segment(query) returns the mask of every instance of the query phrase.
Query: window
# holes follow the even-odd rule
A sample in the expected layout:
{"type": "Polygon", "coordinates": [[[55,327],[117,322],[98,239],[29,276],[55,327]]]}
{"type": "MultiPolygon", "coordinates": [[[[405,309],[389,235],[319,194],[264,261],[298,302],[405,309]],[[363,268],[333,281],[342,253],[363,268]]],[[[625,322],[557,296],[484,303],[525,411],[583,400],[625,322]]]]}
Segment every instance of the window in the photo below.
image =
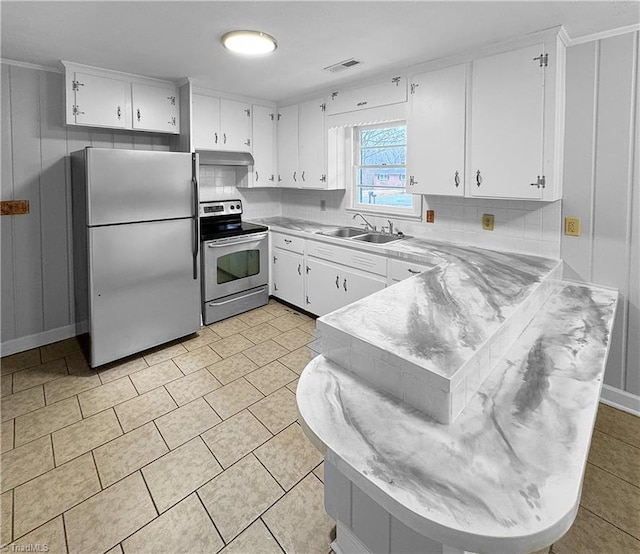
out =
{"type": "Polygon", "coordinates": [[[394,122],[380,125],[356,127],[354,131],[355,152],[354,163],[355,172],[353,189],[352,208],[359,210],[391,215],[420,216],[420,198],[406,192],[406,125],[402,122],[394,122]]]}

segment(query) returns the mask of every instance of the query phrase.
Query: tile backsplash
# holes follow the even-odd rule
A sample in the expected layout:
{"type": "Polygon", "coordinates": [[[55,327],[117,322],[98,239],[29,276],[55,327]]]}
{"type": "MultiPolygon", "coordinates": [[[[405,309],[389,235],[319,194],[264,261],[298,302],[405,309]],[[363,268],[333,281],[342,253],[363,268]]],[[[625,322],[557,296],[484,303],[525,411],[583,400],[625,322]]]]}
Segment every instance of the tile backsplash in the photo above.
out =
{"type": "MultiPolygon", "coordinates": [[[[435,217],[434,223],[419,221],[390,218],[398,229],[408,235],[502,250],[540,255],[552,258],[560,258],[561,222],[561,202],[543,203],[530,201],[426,196],[423,200],[423,217],[427,209],[434,211],[435,217]],[[482,230],[482,214],[492,214],[494,218],[494,231],[482,230]]],[[[243,202],[245,219],[281,216],[335,225],[354,225],[353,211],[347,211],[348,201],[344,190],[326,191],[308,191],[295,189],[237,188],[237,184],[247,178],[246,168],[215,166],[200,166],[200,191],[201,201],[217,199],[240,198],[243,202]]],[[[387,217],[367,215],[367,219],[379,228],[387,224],[387,217]]]]}
{"type": "MultiPolygon", "coordinates": [[[[483,199],[425,196],[423,200],[423,221],[404,220],[390,217],[398,229],[409,235],[502,250],[540,255],[552,258],[560,258],[561,222],[561,201],[549,203],[515,200],[483,199]],[[482,230],[482,214],[494,214],[494,231],[482,230]],[[434,210],[435,223],[425,223],[424,214],[427,209],[434,210]]],[[[336,225],[353,225],[353,211],[347,211],[347,199],[344,191],[307,191],[283,189],[281,194],[282,216],[302,219],[336,225]],[[324,201],[325,209],[321,210],[321,201],[324,201]]],[[[379,228],[387,223],[387,218],[367,214],[367,218],[379,228]]]]}

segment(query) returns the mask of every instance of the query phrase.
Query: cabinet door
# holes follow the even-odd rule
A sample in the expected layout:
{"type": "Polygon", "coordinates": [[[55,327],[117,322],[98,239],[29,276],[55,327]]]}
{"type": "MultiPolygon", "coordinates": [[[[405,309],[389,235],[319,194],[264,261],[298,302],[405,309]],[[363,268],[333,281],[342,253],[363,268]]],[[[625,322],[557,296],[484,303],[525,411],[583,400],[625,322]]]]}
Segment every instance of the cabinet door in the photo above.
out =
{"type": "Polygon", "coordinates": [[[299,104],[298,109],[298,167],[299,175],[298,184],[304,188],[326,188],[326,160],[325,109],[323,98],[299,104]]]}
{"type": "Polygon", "coordinates": [[[541,44],[477,60],[473,64],[471,113],[471,165],[468,175],[468,195],[479,196],[536,199],[542,197],[542,189],[533,185],[542,174],[543,155],[544,89],[545,69],[536,58],[545,52],[544,45],[541,44]]]}
{"type": "Polygon", "coordinates": [[[126,116],[126,102],[130,92],[130,86],[128,81],[108,77],[104,77],[74,72],[74,93],[75,102],[73,111],[74,119],[73,123],[86,125],[115,128],[132,128],[126,116]]]}
{"type": "Polygon", "coordinates": [[[177,134],[179,131],[177,91],[173,88],[135,83],[132,84],[133,129],[139,130],[156,131],[177,134]]]}
{"type": "Polygon", "coordinates": [[[407,101],[407,80],[403,77],[396,77],[383,82],[372,85],[332,93],[330,98],[327,103],[327,115],[337,114],[399,103],[407,101]]]}
{"type": "Polygon", "coordinates": [[[306,304],[305,310],[318,316],[322,316],[335,310],[344,305],[344,292],[341,288],[342,283],[341,276],[341,266],[311,258],[307,260],[306,269],[306,281],[307,285],[306,304]]]}
{"type": "Polygon", "coordinates": [[[220,126],[220,99],[204,95],[192,94],[192,143],[194,149],[208,149],[212,150],[219,149],[222,141],[220,126]]]}
{"type": "Polygon", "coordinates": [[[345,269],[340,272],[340,286],[342,293],[341,307],[349,304],[385,288],[386,284],[386,279],[372,275],[364,275],[355,271],[345,269]]]}
{"type": "Polygon", "coordinates": [[[303,256],[275,248],[272,254],[272,273],[273,295],[298,307],[304,307],[304,277],[303,256]]]}
{"type": "Polygon", "coordinates": [[[462,196],[464,192],[466,85],[466,65],[459,65],[417,76],[412,81],[411,106],[407,126],[407,171],[410,176],[408,190],[412,193],[457,196],[462,196]]]}
{"type": "Polygon", "coordinates": [[[250,131],[251,115],[250,105],[245,103],[226,99],[220,99],[221,117],[222,143],[220,147],[222,150],[235,151],[251,151],[250,131]]]}
{"type": "Polygon", "coordinates": [[[278,155],[278,182],[281,187],[299,187],[298,176],[298,105],[293,105],[278,109],[277,133],[278,155]]]}
{"type": "Polygon", "coordinates": [[[276,109],[257,105],[252,105],[252,142],[253,156],[255,161],[250,181],[252,186],[258,187],[275,186],[276,182],[275,159],[275,129],[276,109]]]}

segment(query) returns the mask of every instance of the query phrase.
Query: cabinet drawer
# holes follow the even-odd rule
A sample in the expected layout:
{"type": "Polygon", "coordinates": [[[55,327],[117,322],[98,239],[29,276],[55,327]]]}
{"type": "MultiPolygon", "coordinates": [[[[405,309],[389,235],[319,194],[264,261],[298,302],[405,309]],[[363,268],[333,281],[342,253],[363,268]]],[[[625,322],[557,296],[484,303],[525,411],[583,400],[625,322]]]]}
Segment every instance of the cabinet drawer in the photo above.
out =
{"type": "Polygon", "coordinates": [[[300,253],[300,254],[304,253],[305,240],[301,238],[293,236],[272,232],[271,235],[272,242],[272,246],[275,247],[294,252],[300,253]]]}
{"type": "Polygon", "coordinates": [[[381,83],[359,88],[346,90],[331,94],[327,103],[326,114],[331,115],[356,111],[388,105],[405,102],[407,101],[407,79],[404,77],[392,79],[381,83]]]}
{"type": "Polygon", "coordinates": [[[307,245],[307,254],[314,257],[327,260],[354,268],[384,276],[387,274],[387,259],[381,256],[319,242],[309,241],[307,245]]]}
{"type": "Polygon", "coordinates": [[[421,264],[414,262],[410,262],[394,259],[389,259],[389,278],[393,280],[401,281],[434,267],[433,265],[421,264]]]}

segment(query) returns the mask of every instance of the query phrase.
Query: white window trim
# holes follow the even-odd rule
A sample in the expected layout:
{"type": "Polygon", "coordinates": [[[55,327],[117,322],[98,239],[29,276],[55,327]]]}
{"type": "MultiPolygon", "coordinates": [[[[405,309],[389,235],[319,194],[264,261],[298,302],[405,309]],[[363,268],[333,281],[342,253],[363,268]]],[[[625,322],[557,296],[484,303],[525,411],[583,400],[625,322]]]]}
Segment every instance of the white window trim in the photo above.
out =
{"type": "Polygon", "coordinates": [[[353,213],[362,213],[376,216],[415,221],[422,221],[422,195],[413,195],[413,208],[412,212],[406,209],[383,206],[379,208],[372,208],[368,205],[358,204],[356,201],[356,191],[357,177],[356,158],[358,150],[358,127],[383,127],[394,124],[402,124],[406,125],[406,120],[395,120],[373,125],[361,125],[349,127],[347,137],[347,156],[346,189],[348,197],[348,202],[345,211],[353,213]]]}

